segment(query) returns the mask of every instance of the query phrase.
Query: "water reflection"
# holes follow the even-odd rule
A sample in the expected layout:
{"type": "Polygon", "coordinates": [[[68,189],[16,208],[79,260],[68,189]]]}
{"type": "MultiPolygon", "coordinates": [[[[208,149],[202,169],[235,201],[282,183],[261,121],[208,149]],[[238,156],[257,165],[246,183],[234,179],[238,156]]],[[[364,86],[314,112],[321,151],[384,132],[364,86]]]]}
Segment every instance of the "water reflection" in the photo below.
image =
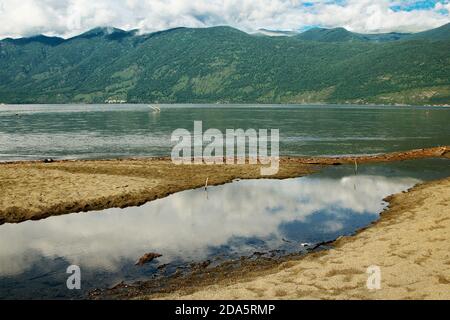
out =
{"type": "MultiPolygon", "coordinates": [[[[21,284],[22,275],[33,278],[33,270],[39,270],[44,275],[33,281],[45,287],[45,281],[52,278],[52,273],[47,274],[41,270],[49,269],[62,259],[63,265],[76,264],[81,266],[87,278],[97,287],[104,283],[92,280],[100,272],[105,278],[105,284],[110,285],[112,280],[105,275],[114,274],[117,278],[122,273],[132,276],[141,272],[133,265],[137,258],[147,252],[158,252],[164,255],[158,261],[162,264],[177,261],[202,261],[217,253],[246,255],[261,249],[277,249],[289,242],[294,249],[300,250],[300,243],[330,240],[341,234],[348,233],[377,219],[377,215],[384,207],[383,198],[390,194],[402,191],[418,183],[418,179],[401,177],[389,178],[377,175],[365,175],[355,176],[346,174],[339,177],[314,176],[282,181],[275,180],[241,181],[227,185],[209,188],[207,195],[203,189],[182,192],[137,208],[111,209],[96,213],[83,213],[49,218],[41,221],[31,221],[15,225],[7,224],[0,227],[0,281],[7,283],[9,278],[21,284]]],[[[0,289],[0,297],[5,294],[6,287],[0,289]]]]}

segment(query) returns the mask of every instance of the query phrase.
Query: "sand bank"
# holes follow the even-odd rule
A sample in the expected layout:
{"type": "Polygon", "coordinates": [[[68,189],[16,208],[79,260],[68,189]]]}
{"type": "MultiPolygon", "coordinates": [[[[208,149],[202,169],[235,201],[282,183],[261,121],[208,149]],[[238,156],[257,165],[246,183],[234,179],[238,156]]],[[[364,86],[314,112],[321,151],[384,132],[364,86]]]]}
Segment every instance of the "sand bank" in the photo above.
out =
{"type": "MultiPolygon", "coordinates": [[[[93,161],[58,161],[53,163],[33,162],[0,163],[0,223],[14,223],[45,218],[49,216],[84,211],[98,210],[115,207],[136,206],[180,191],[204,186],[207,178],[209,186],[226,183],[238,178],[245,179],[253,179],[260,178],[260,167],[256,165],[189,165],[175,166],[168,158],[152,159],[103,160],[93,161]]],[[[448,156],[450,147],[423,149],[374,156],[323,158],[290,157],[281,159],[279,173],[271,178],[282,179],[310,174],[325,165],[334,165],[357,162],[362,163],[448,156]]]]}
{"type": "MultiPolygon", "coordinates": [[[[115,207],[137,206],[173,193],[185,190],[204,186],[208,177],[208,185],[215,185],[227,183],[239,178],[245,179],[260,178],[260,171],[258,166],[248,165],[222,165],[218,166],[196,165],[175,166],[169,159],[139,159],[135,160],[75,161],[65,161],[45,164],[41,162],[28,162],[5,164],[0,165],[0,223],[14,223],[45,218],[49,216],[85,211],[98,210],[115,207]]],[[[320,167],[316,165],[305,165],[290,161],[283,161],[279,173],[273,178],[285,178],[305,175],[313,172],[320,167]]]]}

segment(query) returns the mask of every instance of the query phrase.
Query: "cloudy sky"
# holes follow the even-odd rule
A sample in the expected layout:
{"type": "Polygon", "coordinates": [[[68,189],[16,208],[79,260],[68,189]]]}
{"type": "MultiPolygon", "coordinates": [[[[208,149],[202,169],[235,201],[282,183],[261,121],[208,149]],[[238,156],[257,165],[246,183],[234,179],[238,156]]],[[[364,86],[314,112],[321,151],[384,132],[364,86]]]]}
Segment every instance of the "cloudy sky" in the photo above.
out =
{"type": "Polygon", "coordinates": [[[423,31],[449,22],[450,0],[424,0],[418,1],[402,0],[225,0],[48,0],[0,0],[0,38],[28,36],[37,34],[58,35],[67,38],[98,26],[111,26],[128,30],[137,28],[145,32],[149,32],[182,26],[191,27],[204,27],[218,25],[230,25],[249,32],[262,28],[280,30],[297,30],[301,31],[314,26],[331,27],[341,26],[353,31],[360,32],[423,31]]]}

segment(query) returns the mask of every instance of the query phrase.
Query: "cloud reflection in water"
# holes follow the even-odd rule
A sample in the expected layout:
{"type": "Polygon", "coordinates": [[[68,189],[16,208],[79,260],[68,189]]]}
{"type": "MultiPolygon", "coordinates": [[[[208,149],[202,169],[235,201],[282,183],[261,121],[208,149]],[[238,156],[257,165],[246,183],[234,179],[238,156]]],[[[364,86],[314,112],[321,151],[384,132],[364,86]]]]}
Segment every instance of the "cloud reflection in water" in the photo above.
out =
{"type": "Polygon", "coordinates": [[[160,262],[169,262],[177,258],[201,260],[207,258],[211,248],[232,244],[237,252],[249,250],[245,242],[231,241],[237,238],[252,238],[261,239],[274,246],[286,236],[282,226],[301,223],[304,228],[317,227],[325,232],[338,232],[344,229],[344,225],[350,223],[354,215],[378,214],[385,207],[381,200],[391,194],[400,192],[416,184],[420,180],[409,178],[390,178],[379,176],[362,175],[337,178],[307,177],[281,181],[275,180],[257,180],[241,181],[226,185],[209,188],[208,197],[203,189],[186,191],[138,207],[123,209],[110,209],[99,212],[83,213],[54,217],[39,221],[30,221],[15,225],[7,224],[0,227],[0,276],[11,276],[20,274],[43,257],[51,259],[63,258],[86,269],[104,269],[117,272],[124,260],[135,260],[145,252],[154,251],[164,254],[160,262]],[[328,219],[318,222],[311,218],[323,213],[328,219]]]}

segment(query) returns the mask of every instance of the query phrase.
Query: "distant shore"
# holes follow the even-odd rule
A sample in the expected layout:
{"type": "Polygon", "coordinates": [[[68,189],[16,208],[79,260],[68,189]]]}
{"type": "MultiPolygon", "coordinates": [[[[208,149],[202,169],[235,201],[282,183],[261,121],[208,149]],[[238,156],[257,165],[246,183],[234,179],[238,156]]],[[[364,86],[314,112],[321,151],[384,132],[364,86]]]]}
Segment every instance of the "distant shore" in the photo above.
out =
{"type": "Polygon", "coordinates": [[[117,103],[101,102],[95,103],[68,102],[64,103],[0,103],[0,106],[6,107],[11,106],[38,105],[157,105],[161,106],[182,105],[205,105],[228,106],[329,106],[350,106],[373,107],[409,107],[450,108],[450,104],[405,104],[397,103],[391,104],[375,103],[371,103],[333,102],[335,103],[327,102],[292,103],[263,103],[257,102],[227,103],[207,102],[189,103],[185,102],[169,103],[145,102],[125,102],[117,103]]]}

